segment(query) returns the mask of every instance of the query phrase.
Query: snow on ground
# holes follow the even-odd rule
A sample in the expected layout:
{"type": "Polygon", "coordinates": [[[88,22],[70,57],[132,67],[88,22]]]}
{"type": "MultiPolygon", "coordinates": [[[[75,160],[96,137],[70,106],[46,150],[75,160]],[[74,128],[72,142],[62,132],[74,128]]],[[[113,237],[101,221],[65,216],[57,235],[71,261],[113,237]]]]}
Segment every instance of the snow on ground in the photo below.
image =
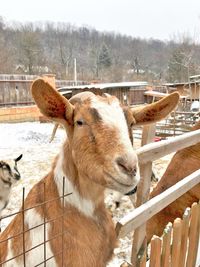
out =
{"type": "MultiPolygon", "coordinates": [[[[27,123],[4,124],[0,124],[0,160],[13,159],[22,154],[24,154],[22,160],[18,162],[18,168],[22,176],[21,180],[13,187],[9,204],[2,215],[8,215],[18,211],[21,206],[22,200],[22,188],[25,187],[25,194],[27,195],[32,186],[42,178],[49,170],[54,158],[58,153],[61,146],[66,136],[64,130],[58,128],[56,136],[51,144],[49,142],[53,128],[53,123],[25,122],[27,123]]],[[[120,207],[116,209],[113,201],[114,193],[109,191],[106,196],[106,204],[108,208],[112,213],[113,219],[115,223],[126,214],[134,208],[128,197],[124,196],[120,207]]],[[[131,247],[131,234],[125,238],[119,241],[119,247],[114,250],[115,256],[108,266],[109,267],[114,267],[119,266],[125,260],[130,261],[131,247]]],[[[170,155],[155,162],[154,163],[154,171],[157,177],[160,178],[168,163],[170,155]]],[[[11,218],[9,218],[1,221],[3,229],[8,224],[11,218]]],[[[139,140],[135,140],[136,149],[140,144],[139,140]]]]}
{"type": "MultiPolygon", "coordinates": [[[[22,177],[20,181],[13,187],[11,196],[9,204],[3,214],[4,215],[8,214],[13,213],[19,209],[21,205],[22,201],[22,188],[25,187],[25,194],[27,195],[29,191],[35,183],[41,179],[48,171],[55,156],[59,151],[59,149],[63,141],[66,133],[62,130],[58,129],[56,136],[53,142],[49,143],[50,138],[53,127],[53,124],[47,123],[42,124],[38,122],[31,123],[27,122],[28,123],[4,124],[0,124],[0,159],[3,160],[9,159],[13,159],[23,153],[23,158],[18,163],[18,168],[20,172],[22,177]]],[[[7,224],[7,220],[2,221],[2,225],[7,224]]]]}

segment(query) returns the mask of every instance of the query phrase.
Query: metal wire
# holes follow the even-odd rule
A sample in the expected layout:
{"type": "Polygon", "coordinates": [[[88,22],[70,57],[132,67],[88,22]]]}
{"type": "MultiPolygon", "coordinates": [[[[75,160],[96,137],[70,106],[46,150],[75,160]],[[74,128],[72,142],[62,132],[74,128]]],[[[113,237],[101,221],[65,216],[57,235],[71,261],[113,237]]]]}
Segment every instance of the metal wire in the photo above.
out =
{"type": "MultiPolygon", "coordinates": [[[[43,205],[51,202],[57,200],[61,200],[63,197],[63,196],[60,196],[61,197],[54,198],[43,202],[39,204],[37,204],[31,207],[27,208],[24,209],[24,212],[29,210],[35,208],[39,207],[43,205]]],[[[20,211],[16,212],[15,212],[11,214],[7,215],[1,217],[1,220],[14,216],[22,212],[20,211]]],[[[64,196],[65,197],[70,195],[73,193],[68,193],[66,194],[64,196]]]]}
{"type": "Polygon", "coordinates": [[[62,261],[61,266],[63,267],[64,261],[64,200],[65,184],[65,177],[63,177],[63,188],[62,192],[63,190],[62,195],[62,261]]]}
{"type": "Polygon", "coordinates": [[[20,233],[16,234],[5,239],[0,241],[0,247],[5,242],[21,236],[22,238],[22,252],[16,255],[9,259],[2,261],[2,253],[0,253],[0,266],[15,259],[19,257],[23,257],[23,266],[26,267],[27,263],[26,254],[39,247],[43,245],[44,260],[40,263],[34,266],[36,267],[42,265],[46,266],[46,262],[58,255],[61,255],[62,266],[64,266],[64,234],[69,232],[64,230],[64,216],[66,213],[64,207],[65,196],[66,197],[72,194],[72,193],[65,194],[65,177],[63,177],[63,185],[62,196],[57,197],[46,201],[46,186],[44,182],[43,187],[43,202],[35,205],[31,207],[25,208],[25,188],[23,188],[22,197],[22,207],[20,211],[1,217],[1,221],[12,216],[21,215],[23,220],[21,221],[22,225],[20,233]],[[26,229],[25,218],[25,212],[32,209],[39,208],[37,207],[42,207],[44,216],[42,223],[28,229],[26,229]],[[28,232],[42,226],[43,226],[44,230],[43,231],[44,235],[43,242],[40,243],[30,248],[26,248],[26,236],[28,232]],[[47,214],[46,205],[54,201],[57,201],[60,200],[62,209],[61,215],[54,217],[56,218],[47,219],[47,214]],[[47,258],[47,254],[46,245],[48,242],[60,238],[61,238],[61,246],[60,250],[51,257],[47,258]],[[60,232],[47,240],[47,224],[54,222],[56,223],[57,220],[61,221],[61,232],[60,232]]]}
{"type": "Polygon", "coordinates": [[[23,187],[22,203],[22,222],[23,236],[22,234],[23,240],[23,263],[24,267],[26,267],[26,258],[25,249],[26,251],[25,242],[25,216],[24,212],[25,196],[25,188],[23,187]]]}
{"type": "MultiPolygon", "coordinates": [[[[46,206],[45,202],[43,206],[44,218],[44,267],[46,267],[46,206]]],[[[44,182],[43,186],[44,185],[44,203],[46,199],[46,188],[45,184],[46,185],[44,182]]]]}

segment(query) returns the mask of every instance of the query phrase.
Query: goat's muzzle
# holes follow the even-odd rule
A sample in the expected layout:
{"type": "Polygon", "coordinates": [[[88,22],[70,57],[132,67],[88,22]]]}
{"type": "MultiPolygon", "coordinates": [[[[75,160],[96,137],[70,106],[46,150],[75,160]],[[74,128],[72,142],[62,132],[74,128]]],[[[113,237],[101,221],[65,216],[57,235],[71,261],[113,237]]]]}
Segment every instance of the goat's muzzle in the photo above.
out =
{"type": "Polygon", "coordinates": [[[16,180],[20,180],[21,177],[19,173],[15,173],[14,176],[15,181],[16,180]]]}

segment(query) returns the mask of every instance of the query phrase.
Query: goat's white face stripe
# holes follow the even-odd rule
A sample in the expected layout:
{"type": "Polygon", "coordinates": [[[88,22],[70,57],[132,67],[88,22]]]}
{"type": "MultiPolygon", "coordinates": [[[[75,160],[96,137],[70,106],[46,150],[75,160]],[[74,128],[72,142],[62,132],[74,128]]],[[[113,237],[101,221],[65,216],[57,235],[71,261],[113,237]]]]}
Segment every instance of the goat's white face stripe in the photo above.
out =
{"type": "Polygon", "coordinates": [[[119,102],[118,99],[114,99],[110,104],[106,103],[95,98],[91,98],[91,107],[96,109],[101,117],[104,124],[105,124],[111,127],[115,127],[116,128],[120,138],[119,143],[124,144],[127,148],[132,149],[132,147],[130,139],[128,133],[128,128],[124,114],[119,102]]]}

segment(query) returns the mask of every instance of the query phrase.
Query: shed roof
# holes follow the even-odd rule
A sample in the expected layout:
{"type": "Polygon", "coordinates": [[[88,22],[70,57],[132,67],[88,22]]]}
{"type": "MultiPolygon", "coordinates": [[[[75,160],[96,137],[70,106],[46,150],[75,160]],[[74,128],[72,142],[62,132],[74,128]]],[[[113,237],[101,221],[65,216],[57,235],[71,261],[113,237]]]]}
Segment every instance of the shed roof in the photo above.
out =
{"type": "Polygon", "coordinates": [[[199,78],[200,78],[200,74],[196,75],[193,75],[189,77],[190,79],[199,78]]]}
{"type": "Polygon", "coordinates": [[[148,83],[144,81],[139,81],[135,82],[128,82],[110,83],[102,83],[92,84],[76,86],[65,86],[58,89],[61,92],[66,90],[87,89],[100,89],[102,90],[108,88],[117,88],[130,88],[146,86],[148,85],[148,83]]]}
{"type": "MultiPolygon", "coordinates": [[[[160,98],[164,97],[170,94],[167,93],[163,93],[158,91],[149,90],[151,91],[146,91],[145,90],[144,95],[160,98]]],[[[189,97],[187,96],[180,96],[181,99],[189,97]]]]}
{"type": "Polygon", "coordinates": [[[163,86],[172,87],[183,85],[184,87],[184,85],[195,84],[200,83],[200,81],[192,81],[188,82],[182,82],[168,83],[163,84],[163,86]]]}

